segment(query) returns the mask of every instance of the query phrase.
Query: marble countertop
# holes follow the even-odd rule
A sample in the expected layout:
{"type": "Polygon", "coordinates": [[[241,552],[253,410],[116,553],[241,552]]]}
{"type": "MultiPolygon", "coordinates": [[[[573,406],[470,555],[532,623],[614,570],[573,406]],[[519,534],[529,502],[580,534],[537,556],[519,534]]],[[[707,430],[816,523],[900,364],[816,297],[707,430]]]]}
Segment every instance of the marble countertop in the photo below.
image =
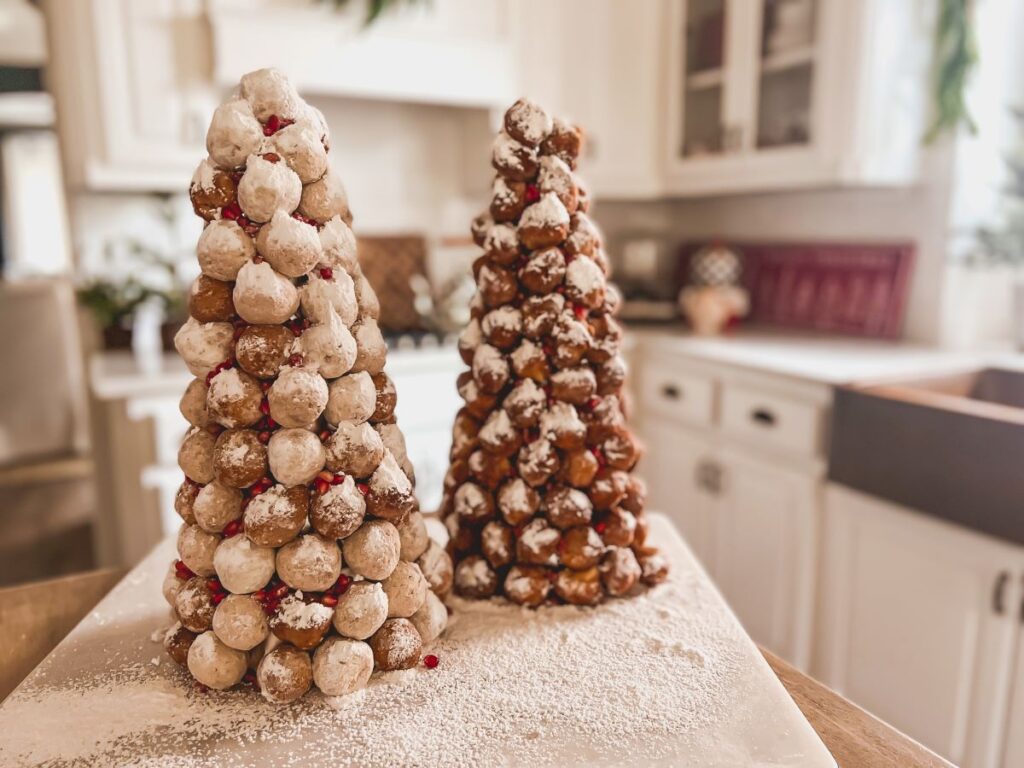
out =
{"type": "Polygon", "coordinates": [[[906,342],[897,342],[752,331],[745,331],[720,337],[700,337],[672,327],[642,326],[629,329],[636,343],[647,346],[654,345],[667,352],[711,363],[720,364],[816,383],[831,385],[943,374],[991,366],[1024,369],[1024,356],[1002,347],[967,350],[944,349],[906,342]]]}

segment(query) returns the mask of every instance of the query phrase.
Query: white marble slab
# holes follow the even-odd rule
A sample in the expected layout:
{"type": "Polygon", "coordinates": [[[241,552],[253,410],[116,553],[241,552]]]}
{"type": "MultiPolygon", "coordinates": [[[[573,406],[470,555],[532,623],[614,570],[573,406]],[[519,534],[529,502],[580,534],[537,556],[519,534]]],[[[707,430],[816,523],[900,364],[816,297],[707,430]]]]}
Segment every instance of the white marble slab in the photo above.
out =
{"type": "Polygon", "coordinates": [[[457,604],[448,633],[430,650],[441,658],[440,666],[375,677],[367,690],[333,703],[315,693],[293,707],[272,707],[250,689],[220,694],[195,691],[185,674],[164,656],[156,637],[170,618],[159,587],[173,549],[170,540],[159,545],[96,608],[0,707],[0,765],[207,766],[478,766],[499,765],[730,766],[790,766],[833,768],[836,764],[665,517],[655,515],[651,533],[674,565],[671,581],[637,598],[592,609],[553,606],[534,613],[501,603],[457,604]]]}

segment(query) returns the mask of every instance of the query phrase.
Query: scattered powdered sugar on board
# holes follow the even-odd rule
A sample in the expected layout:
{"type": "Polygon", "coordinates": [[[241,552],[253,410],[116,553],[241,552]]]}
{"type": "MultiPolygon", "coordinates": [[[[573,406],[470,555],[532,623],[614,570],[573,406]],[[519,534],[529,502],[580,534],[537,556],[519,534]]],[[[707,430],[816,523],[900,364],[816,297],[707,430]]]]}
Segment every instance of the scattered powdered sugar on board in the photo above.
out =
{"type": "MultiPolygon", "coordinates": [[[[456,600],[449,629],[429,649],[441,659],[437,668],[374,675],[365,691],[335,700],[315,693],[288,707],[269,704],[251,690],[199,693],[185,672],[169,661],[153,666],[155,628],[170,622],[159,595],[160,576],[173,543],[166,542],[114,592],[0,708],[0,764],[7,766],[243,766],[296,765],[364,766],[599,765],[828,764],[799,761],[800,755],[814,746],[779,687],[708,582],[677,543],[668,542],[674,565],[670,581],[632,599],[612,601],[593,610],[559,605],[532,611],[498,601],[475,603],[456,600]],[[787,760],[769,761],[762,744],[743,745],[740,736],[756,724],[772,730],[764,743],[787,760]]],[[[668,532],[663,521],[654,533],[668,532]]]]}

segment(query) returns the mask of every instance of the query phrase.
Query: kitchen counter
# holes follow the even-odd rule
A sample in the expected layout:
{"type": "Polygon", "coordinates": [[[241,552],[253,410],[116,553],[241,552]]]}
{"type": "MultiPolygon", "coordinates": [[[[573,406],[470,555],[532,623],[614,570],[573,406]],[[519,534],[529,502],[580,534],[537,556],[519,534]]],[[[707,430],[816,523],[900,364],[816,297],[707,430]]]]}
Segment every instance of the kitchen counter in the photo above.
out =
{"type": "MultiPolygon", "coordinates": [[[[5,675],[0,684],[0,701],[46,656],[75,623],[91,612],[102,597],[113,588],[124,575],[119,569],[84,573],[71,577],[0,590],[0,644],[5,675]]],[[[841,766],[899,766],[907,768],[950,768],[949,764],[910,739],[768,652],[762,651],[770,666],[811,725],[841,766]]]]}
{"type": "Polygon", "coordinates": [[[783,332],[747,330],[719,337],[695,336],[676,326],[639,325],[628,328],[634,344],[657,345],[662,349],[697,360],[814,383],[829,385],[882,380],[960,371],[983,365],[994,365],[1024,368],[1024,355],[1014,354],[1003,346],[980,350],[948,350],[911,343],[814,335],[787,334],[783,332]]]}

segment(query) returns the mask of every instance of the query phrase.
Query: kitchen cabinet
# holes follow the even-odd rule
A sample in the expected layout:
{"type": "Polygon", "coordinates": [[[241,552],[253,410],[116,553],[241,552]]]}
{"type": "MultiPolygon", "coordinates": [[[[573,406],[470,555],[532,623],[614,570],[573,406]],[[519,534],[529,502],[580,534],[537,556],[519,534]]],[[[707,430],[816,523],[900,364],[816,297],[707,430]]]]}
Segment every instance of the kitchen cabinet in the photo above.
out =
{"type": "Polygon", "coordinates": [[[77,0],[71,3],[43,0],[52,55],[46,72],[48,85],[54,94],[68,186],[99,191],[155,191],[178,192],[186,188],[198,161],[205,153],[205,129],[219,98],[209,80],[210,54],[204,0],[77,0]]]}
{"type": "Polygon", "coordinates": [[[960,766],[971,768],[996,768],[1020,765],[1023,686],[1014,684],[1016,658],[1019,653],[1024,548],[1004,543],[839,486],[828,487],[826,505],[819,674],[823,682],[960,766]],[[1017,708],[1008,709],[1012,698],[1017,708]]]}
{"type": "Polygon", "coordinates": [[[638,424],[648,449],[639,471],[649,485],[649,508],[664,511],[675,521],[753,639],[798,666],[807,668],[811,660],[822,467],[814,452],[820,450],[820,413],[826,390],[811,388],[812,396],[804,399],[805,389],[777,378],[742,375],[727,367],[703,365],[672,356],[654,342],[636,354],[639,413],[638,424]],[[766,426],[753,416],[771,409],[772,423],[766,426]]]}
{"type": "Polygon", "coordinates": [[[573,62],[561,65],[561,94],[552,102],[586,126],[592,145],[585,166],[596,195],[615,198],[691,196],[844,184],[888,185],[913,183],[917,175],[920,139],[924,129],[933,9],[923,0],[894,3],[883,0],[676,0],[626,4],[607,1],[559,3],[564,25],[585,14],[591,44],[572,51],[573,62]]]}

